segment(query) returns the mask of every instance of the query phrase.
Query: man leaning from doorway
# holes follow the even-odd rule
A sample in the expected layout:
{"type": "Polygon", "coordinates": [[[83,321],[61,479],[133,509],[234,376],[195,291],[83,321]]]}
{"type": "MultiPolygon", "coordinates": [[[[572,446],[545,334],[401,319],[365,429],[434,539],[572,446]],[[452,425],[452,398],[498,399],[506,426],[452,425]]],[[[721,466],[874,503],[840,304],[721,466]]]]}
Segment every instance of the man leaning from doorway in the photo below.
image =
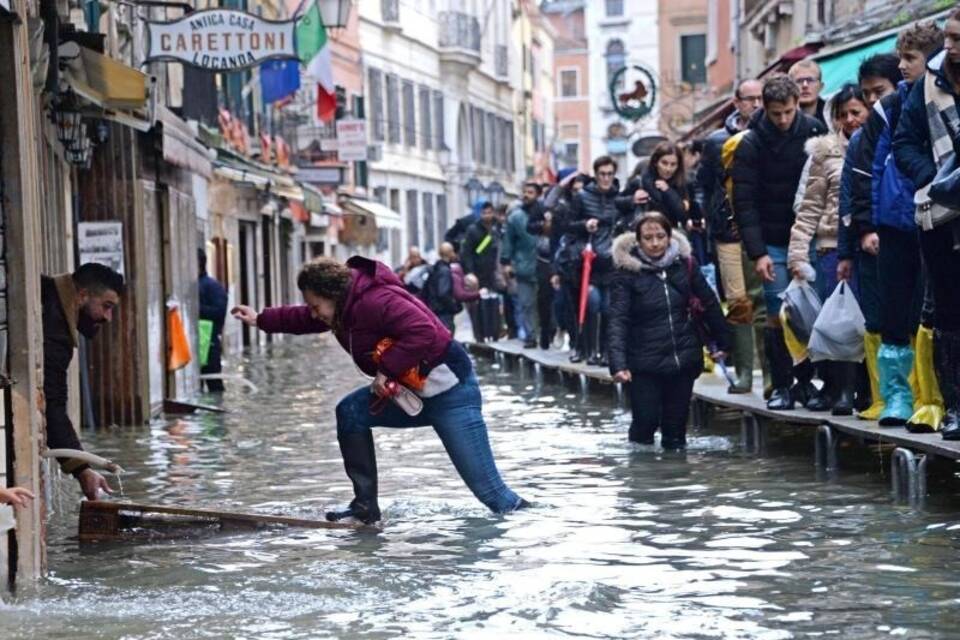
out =
{"type": "MultiPolygon", "coordinates": [[[[80,266],[74,273],[41,277],[41,288],[44,354],[44,392],[46,411],[47,448],[83,450],[68,413],[68,370],[81,335],[87,338],[94,337],[102,325],[111,321],[124,289],[123,276],[104,265],[89,263],[80,266]]],[[[78,481],[85,496],[92,500],[97,498],[99,491],[112,492],[105,478],[86,464],[76,459],[58,458],[64,472],[71,473],[78,481]]]]}

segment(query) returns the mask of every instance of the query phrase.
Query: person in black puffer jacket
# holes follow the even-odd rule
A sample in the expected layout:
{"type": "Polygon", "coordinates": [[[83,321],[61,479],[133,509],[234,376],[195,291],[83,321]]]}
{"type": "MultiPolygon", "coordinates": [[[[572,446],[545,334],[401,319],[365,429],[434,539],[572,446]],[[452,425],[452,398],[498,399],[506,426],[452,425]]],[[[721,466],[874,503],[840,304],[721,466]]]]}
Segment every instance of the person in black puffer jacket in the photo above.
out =
{"type": "Polygon", "coordinates": [[[780,296],[791,282],[786,260],[791,228],[795,220],[793,204],[807,157],[805,146],[807,139],[827,133],[822,123],[798,111],[799,90],[796,84],[782,73],[766,79],[763,90],[764,111],[744,135],[735,152],[731,175],[733,183],[733,210],[746,252],[755,263],[755,270],[762,277],[767,319],[764,335],[765,353],[773,380],[773,391],[768,402],[768,408],[774,410],[791,410],[796,402],[804,403],[818,390],[812,385],[813,367],[807,360],[794,370],[779,322],[779,313],[782,302],[780,296]],[[794,373],[799,382],[793,387],[794,373]]]}
{"type": "MultiPolygon", "coordinates": [[[[608,304],[608,288],[610,277],[613,271],[612,244],[618,213],[615,201],[619,192],[619,184],[616,178],[617,164],[610,156],[602,156],[594,161],[594,179],[575,195],[571,204],[571,213],[567,229],[577,240],[581,248],[589,242],[596,255],[591,271],[587,318],[582,332],[579,337],[577,350],[570,361],[578,362],[586,356],[589,365],[605,366],[605,328],[608,304]]],[[[581,274],[579,265],[576,280],[577,291],[574,300],[578,306],[581,274]]]]}
{"type": "Polygon", "coordinates": [[[642,444],[652,444],[655,431],[660,428],[662,446],[666,449],[684,449],[686,442],[686,422],[694,381],[703,369],[703,344],[690,312],[691,297],[696,296],[704,307],[703,319],[715,344],[714,359],[722,359],[729,342],[728,329],[718,301],[690,254],[690,245],[682,235],[675,233],[670,221],[661,213],[651,212],[641,217],[635,232],[622,234],[614,242],[613,254],[616,270],[611,286],[609,353],[610,370],[617,382],[629,382],[632,412],[629,440],[642,444]]]}
{"type": "Polygon", "coordinates": [[[616,202],[622,214],[628,214],[622,220],[620,226],[624,232],[635,228],[635,221],[647,211],[657,211],[664,214],[671,222],[673,226],[686,232],[691,204],[686,186],[683,154],[678,145],[668,142],[661,142],[654,150],[644,171],[635,173],[616,202]]]}

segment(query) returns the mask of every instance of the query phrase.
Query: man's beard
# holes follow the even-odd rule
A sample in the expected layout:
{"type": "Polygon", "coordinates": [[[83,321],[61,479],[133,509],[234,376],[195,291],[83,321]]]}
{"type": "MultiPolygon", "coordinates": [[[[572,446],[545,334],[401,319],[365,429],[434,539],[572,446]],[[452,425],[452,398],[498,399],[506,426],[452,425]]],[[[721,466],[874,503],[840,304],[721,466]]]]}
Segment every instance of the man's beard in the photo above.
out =
{"type": "Polygon", "coordinates": [[[90,316],[85,307],[81,307],[79,314],[77,328],[80,333],[89,339],[91,339],[97,335],[103,322],[98,322],[90,316]]]}

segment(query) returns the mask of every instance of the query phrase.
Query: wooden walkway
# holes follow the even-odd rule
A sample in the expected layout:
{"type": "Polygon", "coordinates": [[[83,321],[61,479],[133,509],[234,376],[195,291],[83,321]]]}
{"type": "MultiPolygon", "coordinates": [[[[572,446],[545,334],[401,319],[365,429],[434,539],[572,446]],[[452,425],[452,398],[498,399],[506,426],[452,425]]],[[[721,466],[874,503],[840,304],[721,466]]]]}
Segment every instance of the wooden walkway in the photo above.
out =
{"type": "MultiPolygon", "coordinates": [[[[720,373],[702,375],[694,387],[693,421],[702,425],[715,407],[742,412],[744,419],[744,438],[756,445],[762,436],[758,418],[764,418],[763,423],[804,425],[816,430],[819,448],[821,438],[825,439],[824,460],[831,453],[827,450],[836,444],[835,432],[853,436],[865,442],[885,443],[923,454],[960,461],[960,442],[944,441],[939,434],[911,434],[901,427],[884,429],[875,422],[862,421],[854,417],[836,417],[826,413],[815,413],[802,409],[786,412],[769,411],[763,398],[759,380],[753,393],[738,395],[726,393],[728,383],[720,373]]],[[[466,346],[475,353],[490,355],[501,353],[510,358],[522,358],[538,364],[543,368],[553,369],[572,376],[583,376],[603,383],[614,384],[609,372],[603,368],[570,363],[567,352],[553,350],[525,349],[519,340],[506,340],[490,343],[471,343],[466,346]]]]}

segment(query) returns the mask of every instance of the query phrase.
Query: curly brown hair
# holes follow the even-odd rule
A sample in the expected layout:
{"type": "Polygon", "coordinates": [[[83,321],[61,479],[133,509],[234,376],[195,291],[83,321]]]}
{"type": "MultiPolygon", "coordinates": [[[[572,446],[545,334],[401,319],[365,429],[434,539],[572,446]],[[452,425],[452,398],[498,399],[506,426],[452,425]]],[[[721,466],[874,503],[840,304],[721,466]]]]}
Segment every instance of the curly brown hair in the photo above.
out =
{"type": "Polygon", "coordinates": [[[932,20],[918,23],[900,33],[897,39],[896,46],[897,53],[901,53],[908,50],[916,50],[928,57],[943,47],[944,36],[942,31],[932,20]]]}
{"type": "Polygon", "coordinates": [[[301,292],[309,291],[315,295],[334,301],[339,311],[345,299],[350,287],[351,277],[351,269],[344,264],[332,258],[326,257],[319,257],[303,265],[297,277],[297,285],[301,292]]]}

